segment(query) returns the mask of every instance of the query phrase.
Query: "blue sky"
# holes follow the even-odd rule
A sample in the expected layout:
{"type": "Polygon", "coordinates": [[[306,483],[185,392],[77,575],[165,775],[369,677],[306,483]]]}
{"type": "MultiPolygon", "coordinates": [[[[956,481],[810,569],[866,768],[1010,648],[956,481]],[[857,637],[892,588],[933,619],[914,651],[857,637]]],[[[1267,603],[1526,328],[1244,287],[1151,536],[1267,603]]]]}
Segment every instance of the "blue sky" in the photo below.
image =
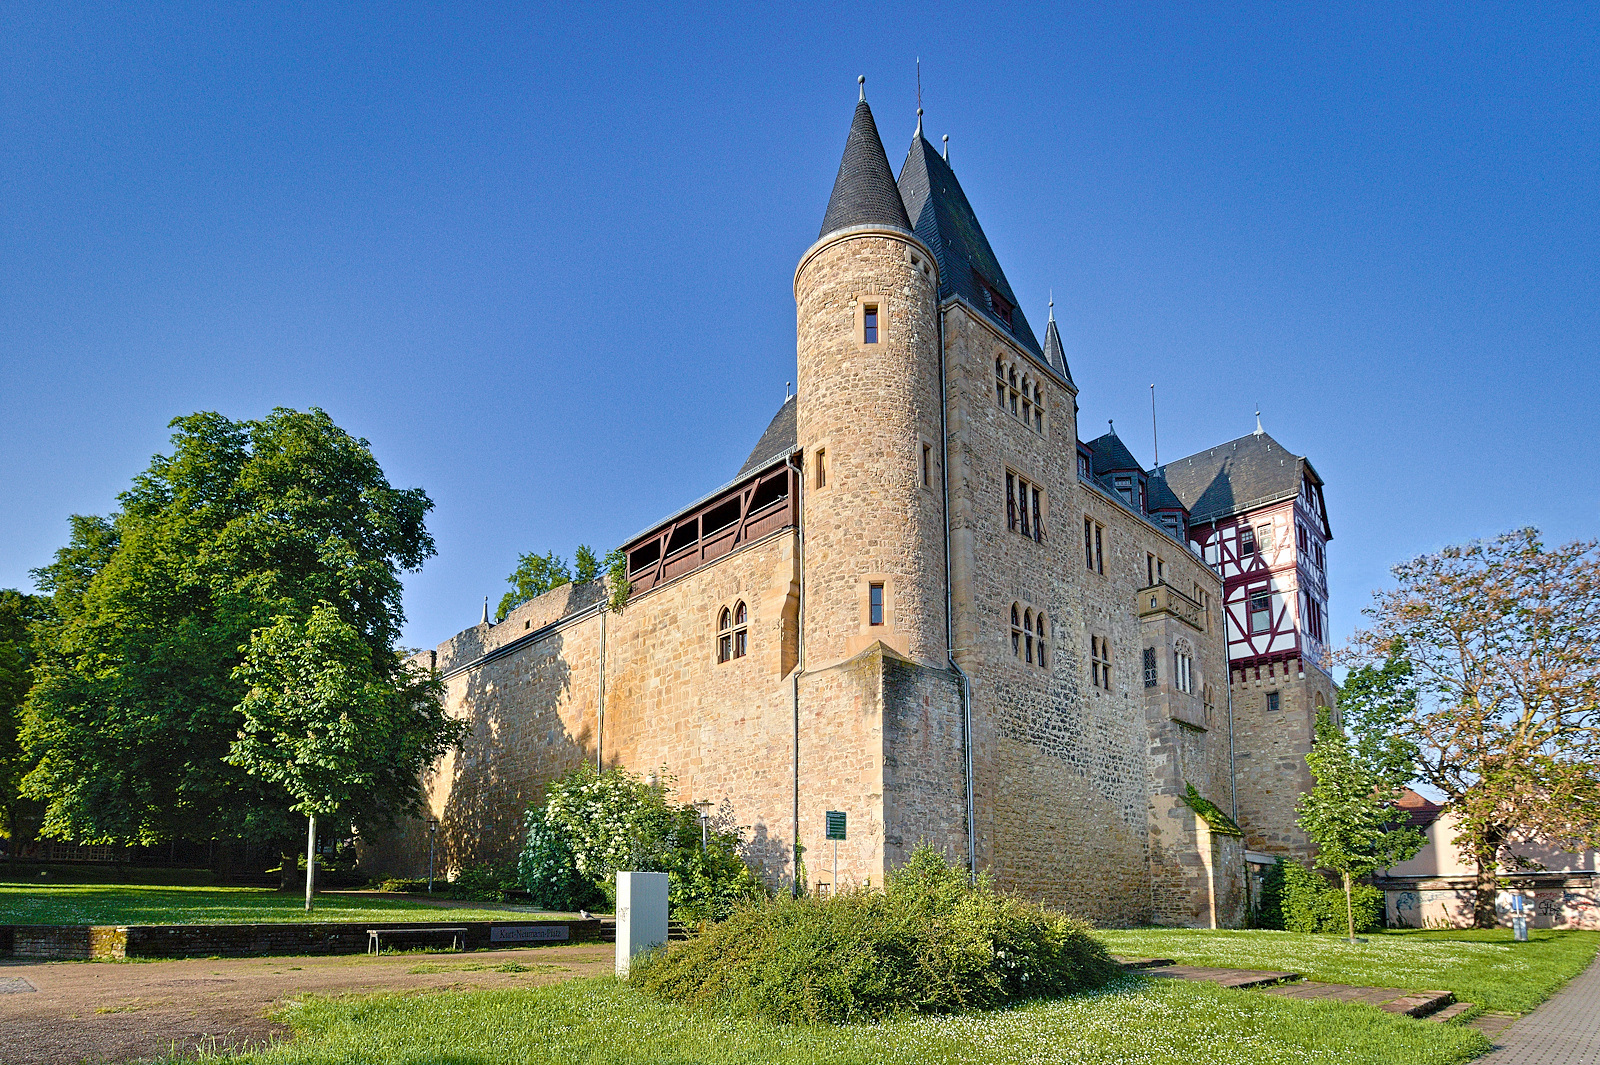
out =
{"type": "Polygon", "coordinates": [[[1041,329],[1051,289],[1090,437],[1111,417],[1142,459],[1150,460],[1148,384],[1158,383],[1162,455],[1171,459],[1250,431],[1257,403],[1270,433],[1311,460],[1329,484],[1333,632],[1341,638],[1395,560],[1531,522],[1557,540],[1598,533],[1600,332],[1600,10],[1592,5],[742,5],[729,7],[142,5],[0,7],[0,586],[21,586],[67,537],[69,513],[102,513],[165,443],[169,418],[207,408],[238,418],[316,404],[371,444],[393,482],[429,491],[440,555],[407,581],[408,643],[427,646],[474,622],[522,552],[610,546],[729,479],[794,378],[792,271],[820,225],[862,73],[895,168],[914,128],[918,56],[930,135],[950,134],[952,162],[1028,315],[1041,329]]]}

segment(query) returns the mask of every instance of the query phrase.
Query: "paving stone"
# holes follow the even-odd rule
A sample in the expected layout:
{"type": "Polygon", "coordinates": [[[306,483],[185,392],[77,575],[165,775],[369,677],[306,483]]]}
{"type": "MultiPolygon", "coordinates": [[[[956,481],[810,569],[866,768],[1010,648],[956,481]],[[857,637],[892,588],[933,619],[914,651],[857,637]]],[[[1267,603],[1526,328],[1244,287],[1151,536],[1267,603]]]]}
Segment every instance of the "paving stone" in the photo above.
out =
{"type": "Polygon", "coordinates": [[[1473,1003],[1457,1002],[1429,1015],[1426,1019],[1438,1023],[1448,1023],[1473,1008],[1473,1003]]]}
{"type": "Polygon", "coordinates": [[[1299,973],[1176,965],[1146,970],[1149,975],[1215,983],[1221,986],[1232,988],[1248,988],[1274,984],[1282,981],[1299,979],[1299,973]]]}
{"type": "Polygon", "coordinates": [[[1112,955],[1112,960],[1124,967],[1130,969],[1145,969],[1170,966],[1175,964],[1172,959],[1158,958],[1140,958],[1112,955]]]}
{"type": "Polygon", "coordinates": [[[1497,1048],[1478,1060],[1479,1065],[1593,1065],[1600,1060],[1600,960],[1597,960],[1554,996],[1531,1013],[1515,1021],[1494,1036],[1497,1048]]]}
{"type": "Polygon", "coordinates": [[[29,981],[23,978],[6,978],[0,980],[0,994],[35,992],[37,988],[29,981]]]}

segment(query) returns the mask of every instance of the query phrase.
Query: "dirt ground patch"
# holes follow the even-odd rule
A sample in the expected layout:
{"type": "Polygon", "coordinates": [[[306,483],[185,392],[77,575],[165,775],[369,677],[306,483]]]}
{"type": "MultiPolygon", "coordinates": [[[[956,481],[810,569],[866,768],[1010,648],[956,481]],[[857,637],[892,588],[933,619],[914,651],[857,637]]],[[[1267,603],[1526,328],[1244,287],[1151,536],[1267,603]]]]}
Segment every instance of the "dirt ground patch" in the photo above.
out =
{"type": "Polygon", "coordinates": [[[274,1006],[305,993],[326,994],[519,987],[611,972],[615,949],[608,944],[544,947],[478,952],[231,959],[193,959],[123,963],[0,961],[0,1062],[4,1065],[58,1065],[85,1062],[126,1062],[200,1048],[235,1049],[287,1038],[290,1030],[265,1016],[274,1006]]]}

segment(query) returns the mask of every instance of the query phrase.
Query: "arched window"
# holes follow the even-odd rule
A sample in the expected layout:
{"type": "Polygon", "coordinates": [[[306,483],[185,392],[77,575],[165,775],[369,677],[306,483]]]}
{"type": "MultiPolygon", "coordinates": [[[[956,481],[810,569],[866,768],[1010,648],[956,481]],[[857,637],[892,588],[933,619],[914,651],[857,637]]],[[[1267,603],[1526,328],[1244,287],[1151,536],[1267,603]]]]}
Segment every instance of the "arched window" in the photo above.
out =
{"type": "Polygon", "coordinates": [[[1014,603],[1011,608],[1012,642],[1014,657],[1021,658],[1021,622],[1018,604],[1014,603]]]}
{"type": "Polygon", "coordinates": [[[997,357],[995,361],[995,371],[997,379],[996,387],[997,389],[997,400],[1000,406],[1004,409],[1006,401],[1006,385],[1005,372],[1001,359],[997,357]]]}
{"type": "Polygon", "coordinates": [[[733,615],[733,647],[732,654],[734,658],[742,657],[746,654],[748,646],[747,614],[746,607],[742,600],[735,604],[733,615]]]}
{"type": "Polygon", "coordinates": [[[732,656],[732,637],[731,612],[725,607],[720,613],[718,625],[718,642],[717,661],[720,663],[728,661],[732,656]]]}
{"type": "Polygon", "coordinates": [[[1025,654],[1025,661],[1031,664],[1034,660],[1034,639],[1032,615],[1031,609],[1024,611],[1023,623],[1025,654]]]}
{"type": "Polygon", "coordinates": [[[1025,425],[1031,425],[1033,420],[1033,389],[1028,378],[1024,376],[1022,380],[1022,407],[1021,416],[1025,425]]]}
{"type": "Polygon", "coordinates": [[[1186,639],[1181,638],[1176,641],[1174,648],[1175,659],[1174,664],[1174,685],[1180,691],[1191,694],[1193,690],[1192,659],[1192,647],[1186,639]]]}
{"type": "Polygon", "coordinates": [[[1042,388],[1035,382],[1034,391],[1034,427],[1036,431],[1042,434],[1043,430],[1043,420],[1044,408],[1042,392],[1042,388]]]}
{"type": "Polygon", "coordinates": [[[1009,398],[1010,411],[1014,415],[1018,414],[1019,395],[1018,394],[1018,377],[1015,370],[1013,369],[1009,371],[1009,383],[1010,387],[1009,398]]]}
{"type": "Polygon", "coordinates": [[[1046,656],[1046,643],[1047,631],[1045,615],[1041,612],[1035,617],[1035,629],[1037,636],[1037,663],[1042,668],[1048,668],[1046,656]]]}

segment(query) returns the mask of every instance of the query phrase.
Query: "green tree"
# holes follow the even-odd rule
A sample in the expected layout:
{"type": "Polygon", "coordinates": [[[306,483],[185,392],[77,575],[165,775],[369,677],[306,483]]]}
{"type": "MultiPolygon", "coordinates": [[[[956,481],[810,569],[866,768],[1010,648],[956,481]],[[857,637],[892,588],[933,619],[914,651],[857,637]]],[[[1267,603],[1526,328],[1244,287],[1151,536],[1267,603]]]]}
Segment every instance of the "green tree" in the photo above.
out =
{"type": "Polygon", "coordinates": [[[45,801],[44,833],[80,841],[149,843],[174,837],[292,842],[298,834],[283,787],[224,760],[242,725],[247,683],[234,674],[256,629],[270,627],[278,616],[308,618],[319,601],[331,604],[369,650],[372,671],[391,684],[405,684],[395,645],[403,620],[400,572],[419,567],[435,550],[423,520],[432,503],[421,489],[393,489],[365,441],[347,435],[324,412],[277,409],[260,421],[233,421],[213,412],[174,419],[171,455],[158,455],[119,498],[120,509],[107,518],[74,517],[71,542],[34,576],[51,601],[47,617],[37,626],[35,680],[25,713],[24,741],[39,760],[23,781],[26,793],[45,801]]]}
{"type": "Polygon", "coordinates": [[[43,617],[44,601],[39,597],[12,589],[0,590],[0,832],[12,840],[13,851],[25,833],[21,820],[19,784],[28,763],[20,741],[21,713],[27,694],[32,685],[32,626],[43,617]]]}
{"type": "Polygon", "coordinates": [[[505,594],[499,604],[496,616],[502,619],[518,606],[540,596],[556,587],[571,583],[572,575],[565,560],[557,556],[552,551],[542,556],[530,553],[520,556],[517,567],[507,579],[513,590],[505,594]]]}
{"type": "Polygon", "coordinates": [[[590,546],[580,544],[575,553],[575,581],[580,584],[591,582],[599,577],[600,567],[600,561],[590,546]]]}
{"type": "Polygon", "coordinates": [[[1363,753],[1333,720],[1327,708],[1318,708],[1315,743],[1306,758],[1315,780],[1312,791],[1299,797],[1297,820],[1317,849],[1316,863],[1341,875],[1345,896],[1349,938],[1354,942],[1356,930],[1352,899],[1353,880],[1413,856],[1424,842],[1420,833],[1404,824],[1405,816],[1397,804],[1401,784],[1409,777],[1409,767],[1392,762],[1388,765],[1363,753]]]}
{"type": "Polygon", "coordinates": [[[1547,548],[1534,528],[1524,528],[1490,540],[1449,547],[1395,566],[1396,587],[1375,593],[1366,628],[1354,634],[1343,660],[1354,668],[1404,661],[1415,697],[1396,700],[1378,715],[1387,729],[1415,752],[1419,778],[1442,793],[1461,827],[1455,841],[1477,866],[1474,917],[1479,927],[1493,927],[1501,862],[1520,863],[1514,847],[1532,839],[1573,851],[1600,845],[1600,543],[1590,539],[1547,548]]]}
{"type": "MultiPolygon", "coordinates": [[[[421,810],[420,774],[460,740],[465,724],[447,717],[442,704],[443,686],[435,674],[406,663],[375,661],[373,649],[331,603],[320,600],[305,619],[287,613],[253,633],[243,662],[233,670],[233,677],[249,686],[239,708],[243,721],[225,761],[287,792],[290,810],[309,817],[314,841],[317,818],[340,814],[370,823],[421,810]]],[[[311,909],[314,859],[308,849],[306,900],[311,909]]]]}

